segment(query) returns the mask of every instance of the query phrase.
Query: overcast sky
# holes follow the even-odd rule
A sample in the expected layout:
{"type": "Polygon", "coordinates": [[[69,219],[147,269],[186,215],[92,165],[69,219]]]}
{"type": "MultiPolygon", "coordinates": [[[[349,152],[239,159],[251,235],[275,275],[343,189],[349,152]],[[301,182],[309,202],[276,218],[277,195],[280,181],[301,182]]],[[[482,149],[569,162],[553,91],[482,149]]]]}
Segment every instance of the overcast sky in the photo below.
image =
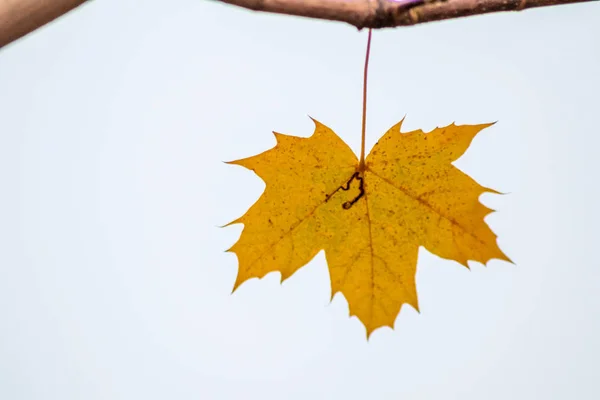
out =
{"type": "Polygon", "coordinates": [[[258,198],[265,185],[250,171],[221,162],[253,155],[274,146],[273,130],[305,137],[312,133],[311,115],[332,128],[358,153],[360,141],[361,78],[366,32],[338,23],[256,13],[204,0],[107,0],[94,2],[0,51],[0,398],[13,400],[178,399],[524,399],[600,399],[600,262],[598,258],[600,185],[600,2],[477,17],[375,32],[373,39],[367,135],[369,146],[406,114],[405,129],[500,121],[480,134],[456,165],[484,185],[510,194],[483,196],[484,203],[498,211],[487,218],[503,250],[517,265],[493,260],[486,268],[474,263],[471,271],[420,249],[417,280],[421,314],[404,307],[393,329],[379,329],[366,343],[364,326],[348,315],[347,302],[338,294],[330,304],[329,278],[323,252],[281,286],[278,274],[247,282],[231,296],[237,266],[235,255],[223,252],[238,239],[242,226],[218,228],[243,213],[258,198]]]}

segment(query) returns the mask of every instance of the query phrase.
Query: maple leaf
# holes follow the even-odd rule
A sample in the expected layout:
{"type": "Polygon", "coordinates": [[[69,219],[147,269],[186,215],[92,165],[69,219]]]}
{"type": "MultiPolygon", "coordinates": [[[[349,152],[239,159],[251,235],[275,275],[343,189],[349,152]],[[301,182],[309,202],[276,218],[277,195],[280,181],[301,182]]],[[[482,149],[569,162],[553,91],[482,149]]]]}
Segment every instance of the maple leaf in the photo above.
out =
{"type": "Polygon", "coordinates": [[[244,228],[239,239],[229,250],[237,255],[240,264],[233,291],[250,278],[260,278],[271,272],[280,271],[282,282],[324,249],[331,279],[331,298],[340,291],[347,300],[351,316],[355,315],[365,325],[368,337],[376,329],[383,326],[392,327],[403,304],[408,304],[419,311],[415,279],[418,251],[420,246],[443,258],[457,261],[468,268],[468,259],[485,264],[493,258],[510,261],[498,247],[495,235],[483,220],[492,210],[478,202],[483,192],[499,193],[482,186],[451,164],[464,153],[477,133],[492,124],[468,125],[451,125],[425,133],[420,130],[401,133],[402,121],[389,129],[373,148],[364,163],[360,163],[355,154],[330,128],[314,120],[316,127],[312,136],[305,138],[275,133],[277,146],[256,156],[230,162],[250,169],[265,181],[266,187],[262,195],[243,216],[227,224],[244,223],[244,228]]]}

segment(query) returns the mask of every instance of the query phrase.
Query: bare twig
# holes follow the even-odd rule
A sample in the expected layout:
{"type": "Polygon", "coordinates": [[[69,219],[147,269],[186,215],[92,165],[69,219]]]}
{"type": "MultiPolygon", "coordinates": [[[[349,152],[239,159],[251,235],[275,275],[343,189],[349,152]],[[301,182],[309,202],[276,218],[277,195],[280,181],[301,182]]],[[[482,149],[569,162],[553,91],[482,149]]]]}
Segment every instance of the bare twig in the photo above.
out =
{"type": "Polygon", "coordinates": [[[87,0],[0,0],[0,48],[9,43],[44,25],[85,2],[87,0]]]}
{"type": "MultiPolygon", "coordinates": [[[[360,28],[368,27],[377,28],[411,25],[426,22],[501,11],[519,11],[528,8],[593,1],[598,0],[216,0],[253,10],[346,22],[360,28]]],[[[87,1],[85,0],[0,0],[0,48],[42,26],[87,1]]]]}
{"type": "Polygon", "coordinates": [[[226,3],[253,10],[345,22],[360,28],[378,28],[402,26],[473,15],[504,11],[519,11],[529,8],[593,1],[597,0],[216,0],[226,3]]]}

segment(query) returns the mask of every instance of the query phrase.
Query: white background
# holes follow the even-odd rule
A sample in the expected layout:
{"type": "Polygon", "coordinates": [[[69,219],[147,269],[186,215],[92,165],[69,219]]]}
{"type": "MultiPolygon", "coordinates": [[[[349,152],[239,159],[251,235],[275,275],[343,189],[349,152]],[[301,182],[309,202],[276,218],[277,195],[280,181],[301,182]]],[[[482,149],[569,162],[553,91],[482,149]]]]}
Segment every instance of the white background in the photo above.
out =
{"type": "Polygon", "coordinates": [[[0,51],[0,398],[5,399],[421,399],[600,399],[600,262],[597,254],[600,211],[600,3],[588,3],[485,16],[374,32],[370,81],[368,139],[369,146],[406,114],[405,129],[500,121],[480,134],[457,166],[485,185],[510,194],[483,196],[484,203],[499,211],[486,218],[514,265],[494,260],[486,268],[474,263],[471,271],[421,250],[417,278],[421,314],[404,307],[393,329],[378,329],[367,343],[363,325],[348,316],[347,302],[339,295],[330,303],[329,278],[322,253],[281,286],[278,273],[246,283],[230,296],[237,268],[235,255],[223,251],[236,241],[243,226],[218,228],[243,213],[258,197],[265,186],[252,172],[221,162],[253,155],[275,145],[271,130],[307,137],[313,130],[308,114],[331,127],[358,152],[360,140],[361,79],[366,32],[338,23],[256,13],[204,0],[97,0],[0,51]]]}

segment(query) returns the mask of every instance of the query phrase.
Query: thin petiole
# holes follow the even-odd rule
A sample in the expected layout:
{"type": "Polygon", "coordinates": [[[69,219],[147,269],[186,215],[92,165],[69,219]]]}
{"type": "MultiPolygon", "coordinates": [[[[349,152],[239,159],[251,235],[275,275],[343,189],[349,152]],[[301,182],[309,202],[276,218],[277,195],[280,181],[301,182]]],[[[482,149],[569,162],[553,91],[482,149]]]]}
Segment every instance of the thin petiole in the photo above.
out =
{"type": "Polygon", "coordinates": [[[366,124],[367,88],[368,68],[370,53],[372,30],[370,27],[368,31],[368,36],[366,52],[364,69],[363,86],[363,97],[362,120],[361,143],[361,147],[359,165],[359,171],[364,171],[365,167],[365,153],[366,131],[366,124]]]}

